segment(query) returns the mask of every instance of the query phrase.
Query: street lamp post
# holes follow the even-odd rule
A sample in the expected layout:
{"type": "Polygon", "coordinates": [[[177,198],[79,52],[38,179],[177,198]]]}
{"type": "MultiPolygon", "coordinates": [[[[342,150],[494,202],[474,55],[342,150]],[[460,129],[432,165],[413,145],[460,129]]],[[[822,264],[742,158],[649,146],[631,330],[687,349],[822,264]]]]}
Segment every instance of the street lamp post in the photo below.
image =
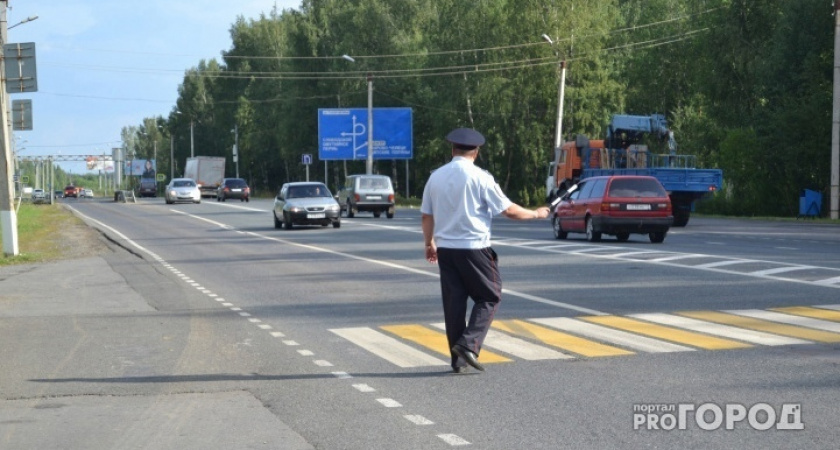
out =
{"type": "Polygon", "coordinates": [[[232,153],[234,163],[235,161],[236,178],[239,178],[239,158],[238,135],[238,126],[236,123],[233,131],[235,135],[235,141],[232,153]]]}
{"type": "MultiPolygon", "coordinates": [[[[555,134],[555,162],[557,164],[562,144],[562,121],[563,117],[564,95],[566,71],[566,61],[564,59],[560,61],[559,66],[561,70],[561,78],[558,89],[558,97],[557,118],[555,134]]],[[[543,34],[542,38],[552,45],[555,44],[547,34],[543,34]]]]}
{"type": "MultiPolygon", "coordinates": [[[[368,71],[367,78],[368,100],[368,120],[367,129],[368,133],[366,167],[366,174],[372,174],[373,160],[373,150],[374,146],[373,133],[373,79],[372,74],[368,71]]],[[[355,59],[347,55],[342,55],[342,58],[348,61],[355,63],[355,59]]]]}
{"type": "MultiPolygon", "coordinates": [[[[3,253],[9,256],[17,256],[19,252],[17,217],[13,204],[14,187],[13,180],[13,171],[14,163],[11,159],[10,147],[9,142],[11,130],[9,126],[7,102],[7,94],[5,86],[5,77],[0,77],[0,152],[2,156],[0,160],[0,229],[2,229],[3,253]]],[[[7,41],[7,30],[36,19],[38,16],[31,16],[24,20],[11,26],[7,26],[7,1],[2,1],[0,5],[0,50],[7,41]]],[[[0,58],[0,75],[6,71],[4,61],[0,58]]]]}

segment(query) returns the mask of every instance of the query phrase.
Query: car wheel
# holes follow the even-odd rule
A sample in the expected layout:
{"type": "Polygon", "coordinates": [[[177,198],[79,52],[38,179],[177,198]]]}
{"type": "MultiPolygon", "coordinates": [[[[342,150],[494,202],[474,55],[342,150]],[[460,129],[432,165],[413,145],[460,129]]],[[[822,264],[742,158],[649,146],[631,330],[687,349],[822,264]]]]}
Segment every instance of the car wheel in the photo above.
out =
{"type": "Polygon", "coordinates": [[[321,223],[322,228],[323,227],[327,227],[330,223],[329,221],[324,221],[326,222],[321,223]]]}
{"type": "Polygon", "coordinates": [[[601,240],[602,232],[595,232],[591,217],[586,217],[586,237],[588,241],[593,242],[597,242],[601,240]]]}
{"type": "Polygon", "coordinates": [[[226,197],[223,196],[221,199],[222,202],[225,202],[226,201],[226,197]]]}
{"type": "Polygon", "coordinates": [[[282,222],[281,222],[278,220],[275,212],[272,212],[272,215],[275,229],[280,229],[282,226],[282,222]]]}
{"type": "Polygon", "coordinates": [[[630,235],[630,233],[617,233],[616,235],[616,239],[620,242],[624,242],[628,240],[630,235]]]}
{"type": "Polygon", "coordinates": [[[220,202],[221,201],[221,197],[219,196],[217,196],[217,202],[220,202]]]}
{"type": "Polygon", "coordinates": [[[201,200],[197,200],[193,202],[196,204],[200,204],[201,202],[201,200]]]}
{"type": "Polygon", "coordinates": [[[649,238],[652,244],[653,243],[662,243],[664,240],[666,236],[667,232],[651,232],[653,233],[649,233],[649,238]]]}
{"type": "Polygon", "coordinates": [[[355,214],[354,209],[348,198],[346,205],[347,203],[347,217],[350,218],[354,218],[355,214]]]}
{"type": "Polygon", "coordinates": [[[245,200],[245,202],[249,202],[249,197],[246,197],[245,200]]]}
{"type": "Polygon", "coordinates": [[[567,239],[568,233],[563,230],[560,222],[559,218],[555,217],[552,219],[552,223],[555,239],[567,239]]]}
{"type": "Polygon", "coordinates": [[[375,218],[380,218],[381,216],[381,212],[377,211],[376,211],[372,213],[375,218]]]}
{"type": "Polygon", "coordinates": [[[387,211],[386,216],[389,219],[393,219],[394,217],[394,213],[392,212],[388,212],[387,211]]]}
{"type": "Polygon", "coordinates": [[[340,228],[341,224],[340,220],[337,220],[332,223],[334,229],[335,228],[340,228]]]}
{"type": "Polygon", "coordinates": [[[284,213],[284,218],[283,223],[284,227],[286,230],[290,230],[293,228],[293,224],[291,219],[289,215],[285,212],[284,213]]]}

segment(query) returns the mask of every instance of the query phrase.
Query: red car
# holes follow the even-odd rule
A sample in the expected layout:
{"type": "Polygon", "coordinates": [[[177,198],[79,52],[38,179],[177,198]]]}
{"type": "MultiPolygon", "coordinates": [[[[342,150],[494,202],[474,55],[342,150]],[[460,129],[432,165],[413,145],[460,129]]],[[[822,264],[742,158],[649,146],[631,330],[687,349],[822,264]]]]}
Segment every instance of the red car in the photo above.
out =
{"type": "Polygon", "coordinates": [[[673,221],[672,206],[667,192],[656,178],[647,176],[624,176],[615,175],[588,178],[580,182],[567,191],[555,208],[552,218],[555,239],[565,239],[569,233],[585,233],[587,240],[593,242],[600,241],[603,234],[614,235],[618,241],[625,241],[629,239],[630,234],[648,234],[651,243],[662,243],[673,221]]]}
{"type": "Polygon", "coordinates": [[[80,188],[76,186],[70,185],[69,185],[64,188],[64,196],[65,198],[70,197],[78,198],[80,188]]]}

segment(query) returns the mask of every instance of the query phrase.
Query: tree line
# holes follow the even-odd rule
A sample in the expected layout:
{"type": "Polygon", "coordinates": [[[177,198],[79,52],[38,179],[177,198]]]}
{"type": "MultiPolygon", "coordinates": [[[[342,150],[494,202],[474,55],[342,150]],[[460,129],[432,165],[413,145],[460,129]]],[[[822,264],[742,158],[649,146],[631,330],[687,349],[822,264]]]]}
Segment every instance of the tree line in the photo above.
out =
{"type": "MultiPolygon", "coordinates": [[[[679,153],[696,155],[701,167],[723,168],[725,189],[697,206],[704,212],[741,215],[796,215],[801,188],[829,193],[834,23],[831,2],[816,0],[502,0],[303,0],[297,10],[273,10],[254,19],[237,18],[230,28],[231,46],[219,59],[202,60],[185,72],[176,103],[167,117],[150,117],[121,131],[128,152],[149,159],[157,145],[158,172],[181,174],[188,155],[226,156],[228,176],[233,176],[232,150],[237,129],[240,173],[256,192],[273,193],[284,182],[304,179],[303,153],[316,155],[309,177],[324,179],[324,163],[318,159],[318,108],[367,107],[367,76],[373,77],[373,106],[413,108],[413,159],[408,161],[375,160],[374,171],[392,176],[401,196],[419,197],[429,173],[451,156],[443,137],[454,127],[472,127],[488,137],[478,164],[492,173],[514,201],[534,205],[544,200],[547,165],[553,155],[561,59],[567,66],[563,124],[564,141],[580,134],[602,139],[611,114],[665,114],[678,142],[679,153]]],[[[335,191],[347,174],[365,172],[364,161],[328,162],[325,182],[335,191]]]]}

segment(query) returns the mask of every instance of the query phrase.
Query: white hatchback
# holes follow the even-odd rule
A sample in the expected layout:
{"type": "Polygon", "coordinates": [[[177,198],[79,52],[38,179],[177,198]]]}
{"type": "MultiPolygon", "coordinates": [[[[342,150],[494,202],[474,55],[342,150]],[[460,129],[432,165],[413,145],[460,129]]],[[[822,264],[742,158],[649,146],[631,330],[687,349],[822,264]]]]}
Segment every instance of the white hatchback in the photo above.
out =
{"type": "Polygon", "coordinates": [[[165,200],[166,204],[171,204],[177,202],[184,202],[201,203],[201,194],[198,185],[193,179],[187,178],[173,178],[166,187],[165,192],[165,200]]]}

